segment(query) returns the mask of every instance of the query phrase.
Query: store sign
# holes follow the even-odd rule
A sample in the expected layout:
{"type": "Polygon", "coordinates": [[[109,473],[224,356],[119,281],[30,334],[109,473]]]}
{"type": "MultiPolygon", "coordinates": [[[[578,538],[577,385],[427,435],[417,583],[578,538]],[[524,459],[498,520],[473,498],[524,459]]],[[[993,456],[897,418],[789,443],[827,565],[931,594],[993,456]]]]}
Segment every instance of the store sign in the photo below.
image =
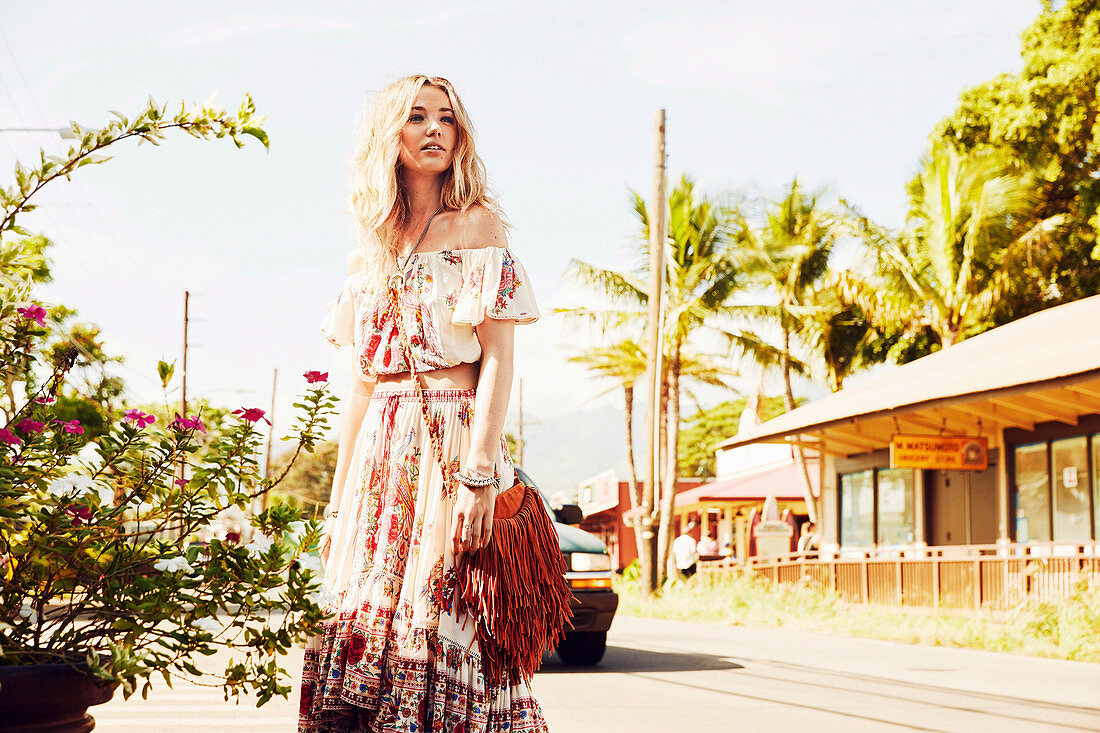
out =
{"type": "Polygon", "coordinates": [[[985,470],[988,466],[988,441],[986,437],[969,436],[899,435],[893,435],[891,443],[891,466],[895,468],[907,468],[953,470],[985,470]]]}
{"type": "Polygon", "coordinates": [[[586,514],[616,506],[619,498],[619,482],[615,471],[611,469],[584,481],[578,486],[578,504],[586,514]]]}

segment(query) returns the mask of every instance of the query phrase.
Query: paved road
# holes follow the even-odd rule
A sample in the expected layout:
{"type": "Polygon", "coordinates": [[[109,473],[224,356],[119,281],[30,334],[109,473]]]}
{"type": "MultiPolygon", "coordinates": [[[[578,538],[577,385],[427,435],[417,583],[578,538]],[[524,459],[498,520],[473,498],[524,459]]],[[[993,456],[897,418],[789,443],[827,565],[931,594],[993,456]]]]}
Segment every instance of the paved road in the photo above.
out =
{"type": "Polygon", "coordinates": [[[554,730],[572,733],[615,733],[631,731],[884,731],[919,730],[980,732],[1100,730],[1100,665],[787,631],[648,620],[622,617],[615,619],[607,654],[597,670],[583,675],[551,659],[536,678],[536,690],[554,730]]]}
{"type": "MultiPolygon", "coordinates": [[[[611,631],[607,655],[598,667],[583,671],[565,667],[554,655],[535,678],[535,690],[555,733],[611,733],[645,731],[864,731],[998,731],[1100,731],[1100,665],[885,642],[772,629],[753,629],[619,617],[611,631]]],[[[161,683],[147,701],[120,699],[93,709],[99,733],[154,731],[161,733],[274,733],[294,731],[297,692],[287,702],[277,698],[262,708],[223,702],[220,690],[181,685],[170,691],[161,683]]],[[[301,659],[299,651],[287,665],[297,673],[301,659]]],[[[209,668],[217,669],[218,657],[207,660],[209,668]]]]}

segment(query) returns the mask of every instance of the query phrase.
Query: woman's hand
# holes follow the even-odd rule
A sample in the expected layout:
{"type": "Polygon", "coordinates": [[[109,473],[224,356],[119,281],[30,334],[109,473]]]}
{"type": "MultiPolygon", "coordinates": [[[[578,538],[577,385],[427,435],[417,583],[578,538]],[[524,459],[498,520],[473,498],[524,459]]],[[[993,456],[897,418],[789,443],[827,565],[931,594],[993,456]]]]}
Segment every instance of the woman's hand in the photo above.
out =
{"type": "Polygon", "coordinates": [[[451,533],[454,556],[463,552],[476,550],[488,545],[491,537],[492,523],[495,505],[496,490],[493,486],[470,488],[458,481],[458,493],[451,519],[451,533]]]}
{"type": "Polygon", "coordinates": [[[319,550],[319,554],[323,562],[327,564],[331,548],[331,535],[328,531],[324,531],[321,536],[319,550]]]}

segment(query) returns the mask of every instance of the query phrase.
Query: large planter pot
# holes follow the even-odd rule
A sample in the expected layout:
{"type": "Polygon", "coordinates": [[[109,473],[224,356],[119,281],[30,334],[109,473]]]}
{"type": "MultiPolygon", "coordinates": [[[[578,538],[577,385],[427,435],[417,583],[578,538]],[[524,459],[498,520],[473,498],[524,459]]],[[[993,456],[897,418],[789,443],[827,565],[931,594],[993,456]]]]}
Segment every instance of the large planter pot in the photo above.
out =
{"type": "Polygon", "coordinates": [[[113,696],[116,685],[100,683],[91,676],[85,665],[53,664],[0,666],[0,733],[87,733],[95,728],[94,718],[86,712],[89,707],[107,702],[113,696]]]}

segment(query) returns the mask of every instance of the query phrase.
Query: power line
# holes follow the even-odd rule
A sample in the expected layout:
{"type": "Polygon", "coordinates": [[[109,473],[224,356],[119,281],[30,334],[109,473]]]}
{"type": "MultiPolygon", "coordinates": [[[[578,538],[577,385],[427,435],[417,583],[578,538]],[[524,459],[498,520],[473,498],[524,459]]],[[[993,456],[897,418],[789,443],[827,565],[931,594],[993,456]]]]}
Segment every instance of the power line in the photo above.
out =
{"type": "MultiPolygon", "coordinates": [[[[85,279],[98,290],[105,302],[120,315],[148,341],[155,343],[157,339],[150,334],[130,316],[127,310],[119,305],[98,280],[90,276],[91,269],[89,265],[79,253],[78,248],[69,245],[65,248],[85,271],[85,279]]],[[[28,126],[16,105],[14,95],[0,76],[0,86],[11,103],[13,112],[16,117],[23,126],[28,126]]],[[[100,255],[111,271],[118,275],[118,271],[109,267],[110,259],[87,233],[84,228],[78,225],[76,229],[100,255]]],[[[50,212],[48,207],[39,207],[38,209],[52,228],[60,233],[62,229],[50,212]]],[[[0,134],[14,161],[18,161],[19,155],[6,137],[0,134]]],[[[120,281],[125,279],[120,276],[120,281]]]]}
{"type": "MultiPolygon", "coordinates": [[[[103,229],[133,269],[140,277],[153,280],[163,290],[169,290],[158,276],[151,276],[150,271],[138,264],[88,193],[79,184],[74,188],[98,218],[103,229]]],[[[49,122],[24,72],[12,45],[1,27],[0,35],[13,61],[13,65],[25,88],[33,106],[44,124],[49,122]]],[[[99,253],[108,269],[121,280],[126,280],[113,266],[112,258],[108,257],[89,234],[90,228],[85,226],[82,218],[64,191],[59,191],[59,195],[73,211],[78,221],[78,229],[95,251],[99,253]]],[[[129,317],[129,313],[118,305],[99,282],[89,278],[111,306],[146,339],[155,344],[156,339],[150,336],[145,329],[129,317]]],[[[0,77],[0,83],[12,104],[13,110],[24,128],[29,128],[19,111],[13,94],[0,77]]],[[[120,364],[121,368],[160,387],[160,383],[120,364]]],[[[74,247],[68,248],[85,270],[89,269],[74,247]]],[[[43,211],[48,221],[60,233],[60,228],[47,211],[43,211]]],[[[4,140],[16,161],[18,157],[9,141],[4,140]]],[[[184,366],[186,370],[186,349],[185,345],[184,366]]]]}
{"type": "MultiPolygon", "coordinates": [[[[127,280],[113,265],[114,258],[108,256],[98,244],[87,232],[93,229],[85,222],[78,206],[68,196],[65,187],[53,189],[63,201],[66,208],[72,209],[71,216],[77,220],[77,228],[91,246],[102,258],[105,265],[123,281],[127,280]]],[[[71,181],[77,191],[100,220],[103,229],[140,278],[150,278],[149,272],[136,263],[129,251],[110,227],[106,219],[78,181],[71,181]]],[[[0,85],[11,103],[13,112],[20,123],[26,126],[26,120],[20,112],[10,87],[0,78],[0,85]]],[[[21,80],[27,88],[32,103],[38,111],[44,123],[48,123],[25,77],[21,80]]],[[[16,161],[20,157],[5,137],[6,144],[16,161]]],[[[154,277],[159,288],[166,289],[159,277],[154,277]]],[[[56,227],[56,222],[51,219],[51,223],[56,227]]]]}
{"type": "MultiPolygon", "coordinates": [[[[104,229],[122,253],[138,274],[145,277],[149,277],[149,272],[135,261],[127,247],[123,246],[121,239],[115,233],[101,212],[79,182],[75,181],[74,188],[83,198],[99,219],[104,229]]],[[[34,92],[23,70],[13,47],[2,28],[0,28],[0,36],[3,40],[11,57],[15,68],[27,92],[32,104],[37,111],[40,119],[44,125],[49,125],[50,123],[34,92]]],[[[164,289],[164,283],[158,277],[156,285],[164,289]]],[[[73,206],[63,191],[62,195],[68,205],[73,206]]],[[[9,92],[9,97],[13,96],[9,92]]]]}

